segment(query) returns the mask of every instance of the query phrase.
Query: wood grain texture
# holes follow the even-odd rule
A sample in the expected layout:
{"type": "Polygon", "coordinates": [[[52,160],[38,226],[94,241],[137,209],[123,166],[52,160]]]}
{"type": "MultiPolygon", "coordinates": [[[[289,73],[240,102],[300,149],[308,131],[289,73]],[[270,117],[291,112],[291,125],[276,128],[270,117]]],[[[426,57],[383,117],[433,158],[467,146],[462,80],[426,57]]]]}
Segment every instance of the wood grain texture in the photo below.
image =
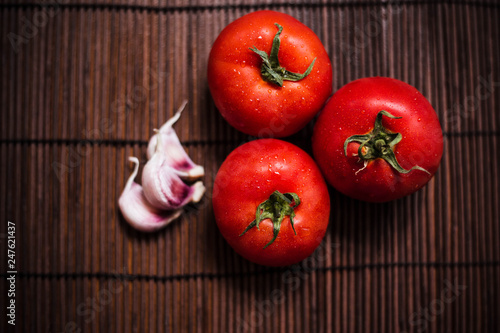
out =
{"type": "MultiPolygon", "coordinates": [[[[0,232],[0,290],[6,294],[7,221],[16,222],[17,318],[15,330],[8,324],[2,309],[1,332],[36,332],[496,332],[500,324],[500,183],[498,170],[500,134],[500,5],[495,1],[269,1],[203,0],[185,1],[133,0],[105,1],[79,0],[50,2],[0,3],[0,217],[2,228],[0,232]],[[234,148],[251,138],[231,128],[218,113],[208,91],[206,69],[210,47],[221,30],[234,19],[258,9],[273,9],[292,15],[311,28],[322,40],[333,63],[333,91],[356,78],[379,75],[398,78],[418,88],[436,109],[443,128],[445,148],[441,166],[432,181],[419,192],[391,203],[373,204],[354,201],[331,189],[332,219],[326,237],[314,255],[296,266],[274,269],[255,265],[239,257],[224,241],[215,224],[211,204],[212,182],[222,161],[234,148]],[[126,158],[132,155],[146,163],[146,143],[153,130],[172,115],[185,98],[190,102],[175,128],[184,146],[194,161],[205,167],[206,197],[197,205],[189,206],[182,218],[156,234],[146,235],[131,229],[118,211],[117,200],[132,169],[126,158]]],[[[313,123],[288,139],[309,152],[313,123]]],[[[0,308],[6,309],[7,296],[0,296],[0,308]]]]}

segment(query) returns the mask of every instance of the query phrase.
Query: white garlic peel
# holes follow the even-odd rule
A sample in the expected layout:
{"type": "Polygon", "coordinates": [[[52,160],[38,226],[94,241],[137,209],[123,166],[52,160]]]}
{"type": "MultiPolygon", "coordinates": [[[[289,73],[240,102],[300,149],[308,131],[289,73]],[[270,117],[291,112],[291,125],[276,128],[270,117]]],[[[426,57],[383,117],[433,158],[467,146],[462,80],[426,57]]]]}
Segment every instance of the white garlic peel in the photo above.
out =
{"type": "Polygon", "coordinates": [[[135,157],[131,157],[128,159],[136,165],[133,172],[129,178],[118,202],[121,211],[125,219],[130,225],[139,230],[147,232],[151,232],[162,228],[180,216],[182,210],[171,210],[173,211],[160,210],[149,204],[144,195],[142,187],[135,182],[139,167],[139,160],[135,157]]]}
{"type": "Polygon", "coordinates": [[[138,230],[147,231],[154,231],[166,225],[181,215],[183,206],[191,202],[196,203],[200,201],[206,190],[201,181],[192,182],[204,175],[204,168],[191,160],[182,146],[172,126],[179,118],[186,104],[185,100],[176,114],[163,125],[150,140],[148,146],[148,161],[144,167],[142,174],[142,186],[134,182],[139,166],[138,158],[132,157],[128,159],[136,164],[134,171],[130,177],[119,200],[119,206],[127,222],[138,230]],[[188,185],[184,180],[189,181],[188,185]]]}

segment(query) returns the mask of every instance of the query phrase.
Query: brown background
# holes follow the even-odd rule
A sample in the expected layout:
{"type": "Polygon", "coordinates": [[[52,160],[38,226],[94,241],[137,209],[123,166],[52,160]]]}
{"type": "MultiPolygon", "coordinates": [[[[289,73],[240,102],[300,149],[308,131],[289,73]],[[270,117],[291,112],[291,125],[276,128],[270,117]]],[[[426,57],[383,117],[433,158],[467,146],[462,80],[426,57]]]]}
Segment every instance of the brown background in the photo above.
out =
{"type": "MultiPolygon", "coordinates": [[[[0,4],[1,67],[0,92],[0,213],[1,319],[3,332],[12,329],[6,322],[7,221],[16,222],[16,311],[18,332],[323,332],[497,332],[500,325],[499,131],[500,127],[500,4],[495,1],[347,1],[300,3],[293,0],[245,1],[219,0],[167,1],[46,1],[41,4],[0,4]],[[224,26],[246,13],[266,8],[289,13],[314,30],[324,43],[333,63],[333,91],[355,78],[378,75],[396,77],[418,88],[433,104],[443,125],[445,148],[441,166],[431,183],[418,193],[388,204],[370,204],[354,201],[331,189],[332,214],[329,229],[322,245],[310,259],[293,267],[272,269],[251,264],[235,254],[220,236],[213,218],[210,193],[217,168],[230,151],[250,138],[228,126],[215,108],[207,88],[206,65],[210,46],[224,26]],[[124,221],[117,208],[117,200],[131,171],[130,154],[146,160],[146,143],[154,128],[171,116],[185,98],[190,102],[175,129],[191,157],[206,168],[207,195],[199,205],[190,207],[184,216],[160,232],[148,236],[134,231],[124,221]]],[[[310,152],[311,124],[289,140],[310,152]]]]}

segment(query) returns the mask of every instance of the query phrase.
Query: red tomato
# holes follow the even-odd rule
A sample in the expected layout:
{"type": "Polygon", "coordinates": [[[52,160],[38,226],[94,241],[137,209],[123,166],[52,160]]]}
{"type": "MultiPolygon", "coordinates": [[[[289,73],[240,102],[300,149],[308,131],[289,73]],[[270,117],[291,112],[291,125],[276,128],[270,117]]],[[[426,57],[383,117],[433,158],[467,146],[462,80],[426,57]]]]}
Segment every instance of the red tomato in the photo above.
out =
{"type": "Polygon", "coordinates": [[[233,127],[247,134],[262,137],[284,137],[295,133],[304,127],[319,111],[331,93],[332,85],[332,72],[330,59],[322,43],[312,30],[291,16],[277,12],[264,10],[248,14],[232,22],[220,34],[214,43],[208,61],[208,83],[215,104],[223,116],[233,127]],[[303,79],[301,74],[307,74],[303,79]]]}
{"type": "Polygon", "coordinates": [[[323,238],[329,221],[330,205],[328,189],[319,169],[312,158],[302,150],[293,144],[275,139],[259,139],[242,145],[230,153],[220,168],[215,179],[212,202],[217,224],[224,238],[240,255],[255,263],[271,266],[283,266],[297,263],[312,254],[323,238]]]}
{"type": "Polygon", "coordinates": [[[413,87],[396,79],[380,77],[373,77],[355,80],[338,90],[327,103],[317,120],[313,135],[313,153],[318,164],[328,182],[339,191],[355,199],[374,202],[382,202],[396,199],[412,193],[423,187],[432,177],[438,168],[443,153],[443,141],[442,130],[436,112],[424,96],[413,87]]]}

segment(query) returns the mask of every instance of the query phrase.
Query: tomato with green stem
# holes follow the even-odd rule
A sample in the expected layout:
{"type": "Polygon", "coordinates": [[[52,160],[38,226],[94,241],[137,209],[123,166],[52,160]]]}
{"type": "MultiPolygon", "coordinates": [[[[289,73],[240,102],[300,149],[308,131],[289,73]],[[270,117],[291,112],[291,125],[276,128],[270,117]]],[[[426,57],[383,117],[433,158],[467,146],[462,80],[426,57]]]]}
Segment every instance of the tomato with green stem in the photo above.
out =
{"type": "Polygon", "coordinates": [[[239,254],[249,260],[259,264],[271,266],[282,266],[294,264],[311,255],[323,239],[329,222],[330,204],[328,189],[319,169],[313,159],[305,151],[290,143],[276,139],[258,139],[240,146],[230,153],[221,166],[215,179],[212,200],[215,218],[219,229],[226,240],[239,254]]]}
{"type": "Polygon", "coordinates": [[[313,149],[314,157],[328,182],[339,191],[355,199],[373,202],[383,202],[397,199],[415,192],[428,183],[438,169],[443,151],[443,135],[437,114],[429,102],[417,89],[397,79],[382,77],[371,77],[356,80],[347,84],[337,91],[327,103],[318,118],[313,131],[313,149]]]}
{"type": "Polygon", "coordinates": [[[330,59],[321,41],[313,31],[295,18],[283,13],[266,10],[261,10],[246,15],[230,23],[220,34],[212,46],[208,62],[208,85],[216,106],[227,122],[240,131],[257,137],[284,137],[295,133],[304,127],[319,111],[331,93],[332,85],[332,71],[330,59]]]}

